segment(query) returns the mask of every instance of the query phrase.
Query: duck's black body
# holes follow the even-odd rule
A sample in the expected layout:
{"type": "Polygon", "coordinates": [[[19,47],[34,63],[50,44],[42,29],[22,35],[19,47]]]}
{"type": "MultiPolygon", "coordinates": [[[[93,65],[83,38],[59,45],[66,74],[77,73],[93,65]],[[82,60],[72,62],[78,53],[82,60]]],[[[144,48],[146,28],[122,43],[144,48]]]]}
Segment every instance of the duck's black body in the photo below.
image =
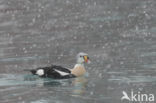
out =
{"type": "Polygon", "coordinates": [[[51,65],[53,66],[47,67],[41,67],[33,70],[29,70],[32,74],[37,75],[41,77],[46,77],[56,79],[64,79],[77,77],[75,75],[71,74],[71,71],[69,69],[61,67],[62,66],[51,65]],[[43,71],[43,74],[41,75],[40,76],[38,72],[40,71],[38,70],[43,71]]]}

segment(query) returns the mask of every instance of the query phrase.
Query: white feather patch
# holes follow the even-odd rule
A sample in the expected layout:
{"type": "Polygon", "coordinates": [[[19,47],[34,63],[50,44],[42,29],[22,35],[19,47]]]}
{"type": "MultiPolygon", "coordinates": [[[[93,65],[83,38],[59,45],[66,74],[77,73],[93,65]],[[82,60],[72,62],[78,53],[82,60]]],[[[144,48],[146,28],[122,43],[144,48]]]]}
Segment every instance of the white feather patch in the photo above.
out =
{"type": "Polygon", "coordinates": [[[40,70],[37,70],[36,74],[40,76],[44,75],[44,70],[42,69],[38,69],[40,70]]]}
{"type": "Polygon", "coordinates": [[[58,70],[54,70],[57,72],[61,75],[64,76],[69,75],[69,73],[63,72],[58,70]]]}

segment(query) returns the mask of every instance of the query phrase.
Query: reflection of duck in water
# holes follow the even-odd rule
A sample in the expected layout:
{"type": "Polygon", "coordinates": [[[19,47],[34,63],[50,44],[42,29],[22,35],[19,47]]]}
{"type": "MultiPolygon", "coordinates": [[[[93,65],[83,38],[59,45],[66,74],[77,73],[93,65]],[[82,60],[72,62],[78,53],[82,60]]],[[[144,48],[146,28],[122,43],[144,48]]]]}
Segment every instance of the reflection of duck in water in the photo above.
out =
{"type": "Polygon", "coordinates": [[[30,70],[26,70],[29,71],[30,71],[32,74],[37,75],[41,77],[46,77],[56,79],[65,79],[70,78],[79,77],[85,74],[86,72],[85,68],[84,67],[84,63],[90,63],[89,59],[88,54],[84,53],[79,53],[77,56],[77,63],[74,67],[73,69],[70,69],[59,66],[53,65],[49,67],[41,67],[36,69],[30,70]]]}
{"type": "Polygon", "coordinates": [[[84,93],[86,88],[87,80],[84,76],[82,77],[75,78],[72,82],[73,87],[74,85],[74,89],[72,91],[72,96],[78,96],[84,93]]]}

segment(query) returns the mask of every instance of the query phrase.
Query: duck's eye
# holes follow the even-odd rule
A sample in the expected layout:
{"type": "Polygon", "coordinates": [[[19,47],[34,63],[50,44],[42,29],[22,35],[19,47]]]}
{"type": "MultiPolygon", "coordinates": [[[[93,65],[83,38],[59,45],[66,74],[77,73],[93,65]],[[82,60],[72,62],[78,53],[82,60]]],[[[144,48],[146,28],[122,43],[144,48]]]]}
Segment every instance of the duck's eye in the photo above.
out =
{"type": "Polygon", "coordinates": [[[82,57],[81,54],[80,57],[82,57]]]}

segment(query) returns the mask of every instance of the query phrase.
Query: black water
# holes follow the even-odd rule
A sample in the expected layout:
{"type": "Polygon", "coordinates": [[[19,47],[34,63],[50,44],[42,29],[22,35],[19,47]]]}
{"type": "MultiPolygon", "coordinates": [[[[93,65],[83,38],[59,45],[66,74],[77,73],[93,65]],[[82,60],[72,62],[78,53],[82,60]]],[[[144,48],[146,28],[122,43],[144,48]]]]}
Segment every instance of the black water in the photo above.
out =
{"type": "Polygon", "coordinates": [[[132,90],[136,93],[140,92],[146,94],[152,94],[156,95],[156,2],[152,0],[79,0],[0,0],[0,103],[126,103],[129,101],[121,101],[121,97],[123,96],[122,92],[126,91],[129,95],[132,90]],[[56,80],[39,78],[23,71],[25,69],[30,69],[53,64],[60,65],[71,68],[75,65],[75,55],[80,52],[84,52],[88,53],[91,59],[92,63],[86,66],[88,73],[86,76],[74,79],[64,80],[56,80]]]}

